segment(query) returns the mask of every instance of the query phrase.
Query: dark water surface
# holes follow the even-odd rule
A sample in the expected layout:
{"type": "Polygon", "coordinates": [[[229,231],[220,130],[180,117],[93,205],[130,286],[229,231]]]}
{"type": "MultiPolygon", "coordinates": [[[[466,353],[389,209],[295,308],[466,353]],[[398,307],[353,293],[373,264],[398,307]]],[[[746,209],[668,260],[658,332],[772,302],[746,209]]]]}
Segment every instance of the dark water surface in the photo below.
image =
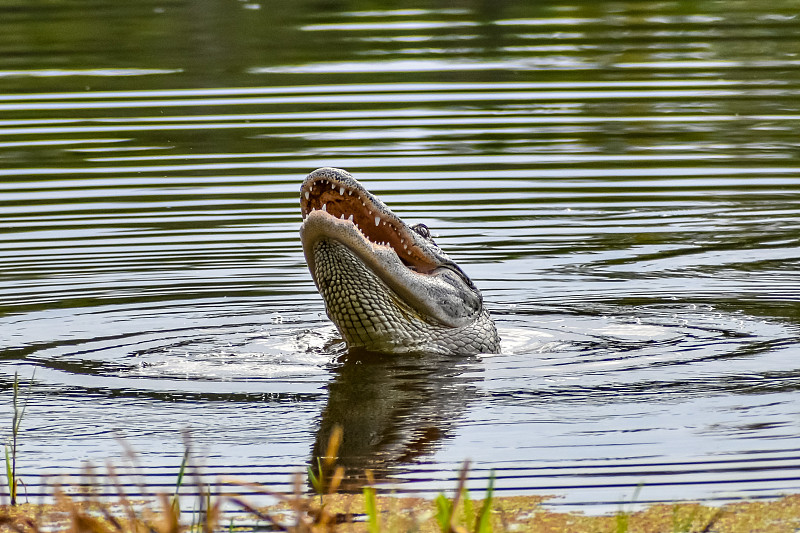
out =
{"type": "Polygon", "coordinates": [[[183,429],[190,428],[193,449],[206,474],[242,477],[284,489],[336,423],[346,430],[341,461],[354,476],[370,468],[387,487],[428,494],[453,486],[461,460],[472,459],[471,486],[482,488],[494,468],[501,493],[554,494],[554,505],[611,510],[642,486],[639,501],[755,499],[800,491],[800,23],[796,2],[503,2],[413,3],[399,9],[391,2],[101,2],[7,3],[0,7],[0,331],[3,435],[11,434],[11,384],[17,370],[25,383],[35,374],[20,438],[18,468],[32,495],[42,491],[37,474],[77,472],[83,461],[123,463],[122,439],[135,451],[148,482],[171,487],[183,452],[183,429]],[[348,359],[307,272],[298,238],[300,181],[320,165],[347,168],[407,220],[426,223],[482,290],[504,341],[501,355],[464,358],[348,359]]]}

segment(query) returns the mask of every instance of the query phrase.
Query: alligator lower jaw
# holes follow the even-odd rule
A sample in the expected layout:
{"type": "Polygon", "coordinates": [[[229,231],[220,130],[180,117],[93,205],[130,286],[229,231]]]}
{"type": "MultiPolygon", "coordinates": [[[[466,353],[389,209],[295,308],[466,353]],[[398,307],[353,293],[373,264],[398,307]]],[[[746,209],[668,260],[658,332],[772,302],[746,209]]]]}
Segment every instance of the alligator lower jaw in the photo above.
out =
{"type": "MultiPolygon", "coordinates": [[[[316,243],[325,239],[335,240],[345,245],[377,274],[386,271],[407,270],[417,275],[421,275],[401,262],[395,250],[387,244],[373,242],[351,221],[344,219],[338,218],[323,210],[312,210],[305,218],[300,231],[304,249],[312,252],[316,243]]],[[[312,253],[306,253],[308,264],[313,276],[316,270],[315,260],[312,253]]],[[[383,279],[387,276],[379,276],[383,279]]]]}

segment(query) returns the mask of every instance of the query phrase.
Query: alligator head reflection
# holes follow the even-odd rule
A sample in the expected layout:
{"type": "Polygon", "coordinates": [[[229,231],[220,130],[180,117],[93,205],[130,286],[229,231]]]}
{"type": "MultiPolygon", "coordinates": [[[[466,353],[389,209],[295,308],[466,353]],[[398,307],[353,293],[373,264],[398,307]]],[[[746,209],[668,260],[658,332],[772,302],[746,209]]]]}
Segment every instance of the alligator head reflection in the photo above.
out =
{"type": "MultiPolygon", "coordinates": [[[[312,454],[311,466],[318,474],[319,458],[325,457],[330,437],[336,427],[342,427],[342,440],[337,453],[336,465],[343,467],[345,476],[340,489],[345,490],[359,490],[364,484],[366,470],[370,470],[376,481],[388,480],[404,466],[410,466],[435,451],[440,444],[451,436],[466,407],[476,395],[475,358],[460,356],[428,355],[402,358],[390,358],[368,353],[355,353],[350,350],[329,386],[328,401],[323,411],[312,454]]],[[[329,480],[332,468],[321,477],[329,480]]]]}

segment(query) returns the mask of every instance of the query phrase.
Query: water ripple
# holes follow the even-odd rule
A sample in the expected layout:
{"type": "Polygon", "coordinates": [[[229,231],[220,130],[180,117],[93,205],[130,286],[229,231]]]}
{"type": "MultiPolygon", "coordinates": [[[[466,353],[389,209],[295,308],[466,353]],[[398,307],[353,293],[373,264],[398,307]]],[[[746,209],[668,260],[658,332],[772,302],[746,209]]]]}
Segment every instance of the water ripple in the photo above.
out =
{"type": "MultiPolygon", "coordinates": [[[[20,467],[47,474],[79,460],[119,456],[116,435],[140,450],[148,482],[157,487],[182,457],[181,427],[190,427],[212,477],[220,473],[286,484],[292,471],[304,469],[335,423],[354,438],[339,458],[354,480],[369,467],[384,488],[428,494],[453,486],[462,459],[473,459],[472,487],[482,488],[495,468],[498,491],[564,495],[553,506],[614,510],[643,484],[641,502],[773,497],[799,488],[796,348],[800,299],[800,148],[795,5],[780,0],[768,10],[742,4],[696,8],[652,3],[638,7],[546,6],[533,15],[520,4],[494,16],[465,9],[317,11],[300,15],[247,9],[262,34],[279,35],[280,50],[243,31],[209,37],[216,49],[172,46],[147,51],[163,63],[122,61],[88,50],[86,64],[57,63],[41,49],[26,62],[0,64],[0,326],[1,378],[8,389],[15,373],[34,380],[20,467]],[[305,173],[321,165],[346,167],[407,220],[428,224],[439,243],[480,286],[502,336],[502,354],[454,360],[349,360],[312,284],[298,239],[298,187],[305,173]],[[225,65],[224,76],[211,75],[208,65],[225,65]]],[[[17,31],[46,22],[22,16],[0,36],[10,59],[17,31]]],[[[178,5],[147,15],[172,22],[176,33],[191,16],[178,5]]],[[[127,47],[161,46],[157,37],[127,42],[127,47]]],[[[60,46],[81,50],[81,42],[58,34],[60,46]]],[[[67,24],[75,15],[54,7],[67,24]]],[[[218,17],[241,17],[243,8],[218,17]]]]}

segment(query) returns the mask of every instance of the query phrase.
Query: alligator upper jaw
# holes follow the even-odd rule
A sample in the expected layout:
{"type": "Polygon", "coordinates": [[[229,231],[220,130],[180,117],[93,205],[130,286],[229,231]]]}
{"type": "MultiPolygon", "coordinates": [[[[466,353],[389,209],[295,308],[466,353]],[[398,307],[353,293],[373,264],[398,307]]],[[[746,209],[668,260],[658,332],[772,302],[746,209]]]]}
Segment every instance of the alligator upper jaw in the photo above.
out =
{"type": "Polygon", "coordinates": [[[408,226],[384,204],[347,173],[339,169],[323,168],[310,173],[301,187],[301,212],[304,219],[300,232],[307,263],[316,283],[316,268],[313,250],[316,242],[325,239],[334,239],[345,245],[374,273],[407,303],[422,315],[448,326],[459,327],[474,317],[474,305],[453,306],[452,302],[459,300],[473,300],[477,297],[471,283],[458,281],[455,286],[452,278],[461,276],[453,276],[454,264],[435,247],[408,226]]]}
{"type": "Polygon", "coordinates": [[[301,212],[304,219],[313,211],[320,210],[355,226],[370,243],[377,243],[390,247],[405,264],[421,273],[428,273],[442,265],[442,260],[429,244],[410,228],[381,201],[369,192],[345,171],[331,168],[322,168],[314,171],[305,179],[301,187],[301,212]]]}

